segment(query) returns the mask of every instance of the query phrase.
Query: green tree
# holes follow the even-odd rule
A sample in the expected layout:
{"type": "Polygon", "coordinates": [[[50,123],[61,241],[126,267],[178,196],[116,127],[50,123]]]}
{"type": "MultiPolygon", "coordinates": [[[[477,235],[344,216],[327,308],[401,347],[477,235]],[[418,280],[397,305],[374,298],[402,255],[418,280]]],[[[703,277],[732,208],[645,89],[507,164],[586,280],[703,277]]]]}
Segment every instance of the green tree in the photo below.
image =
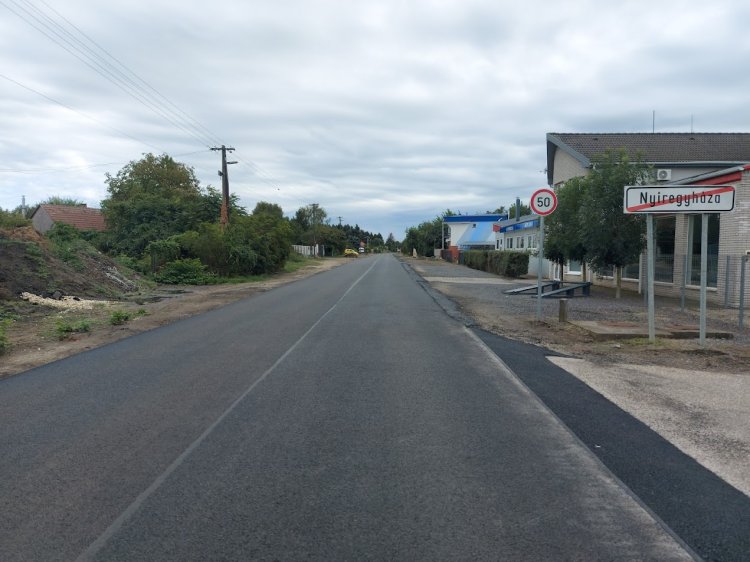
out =
{"type": "Polygon", "coordinates": [[[618,299],[621,292],[621,273],[622,267],[638,260],[645,245],[645,221],[641,215],[623,213],[623,195],[625,186],[642,184],[648,180],[650,172],[639,155],[633,163],[624,149],[619,150],[608,150],[593,161],[593,168],[589,175],[583,178],[584,185],[577,225],[581,232],[581,239],[586,251],[587,259],[595,271],[601,271],[609,266],[613,266],[615,271],[618,299]]]}
{"type": "Polygon", "coordinates": [[[320,232],[320,226],[328,224],[328,215],[324,208],[317,205],[307,205],[298,209],[293,219],[291,220],[295,243],[306,245],[313,245],[317,243],[322,243],[319,236],[320,232]]]}
{"type": "MultiPolygon", "coordinates": [[[[284,218],[282,209],[277,205],[264,202],[259,202],[251,215],[237,215],[224,229],[216,222],[201,224],[195,229],[168,239],[176,241],[181,251],[181,258],[197,259],[206,266],[210,273],[225,276],[259,275],[276,272],[283,268],[291,250],[292,238],[292,230],[288,220],[284,218]]],[[[172,252],[171,245],[160,242],[150,244],[149,248],[159,251],[163,255],[172,252]]]]}
{"type": "Polygon", "coordinates": [[[394,233],[389,233],[388,237],[385,242],[385,245],[386,249],[390,252],[394,252],[398,250],[398,243],[395,238],[393,234],[394,233]]]}
{"type": "Polygon", "coordinates": [[[68,197],[55,196],[51,196],[45,200],[40,203],[40,205],[44,204],[51,205],[77,206],[84,205],[84,202],[74,198],[68,197]]]}
{"type": "Polygon", "coordinates": [[[556,210],[545,219],[545,258],[558,263],[562,266],[567,261],[573,260],[582,262],[585,268],[586,252],[586,247],[583,237],[583,231],[579,224],[582,202],[588,188],[588,177],[574,177],[561,186],[555,189],[558,202],[556,210]]]}
{"type": "Polygon", "coordinates": [[[218,220],[221,198],[217,191],[211,188],[205,191],[201,188],[192,168],[176,161],[166,154],[158,156],[148,154],[138,161],[132,161],[119,171],[116,176],[106,175],[107,190],[109,195],[102,203],[102,209],[107,221],[108,229],[106,244],[109,250],[139,258],[149,243],[188,231],[197,229],[199,224],[218,220]]]}
{"type": "Polygon", "coordinates": [[[402,253],[409,255],[416,249],[418,255],[423,256],[430,257],[434,256],[435,249],[441,248],[443,244],[444,228],[443,220],[445,216],[453,216],[452,211],[448,210],[431,221],[426,221],[421,223],[415,227],[411,227],[406,230],[406,236],[402,244],[402,253]]]}
{"type": "MultiPolygon", "coordinates": [[[[524,216],[532,214],[530,207],[525,204],[521,203],[519,207],[519,216],[524,216]]],[[[514,219],[516,215],[516,205],[515,203],[510,206],[508,211],[508,215],[509,219],[514,219]]]]}

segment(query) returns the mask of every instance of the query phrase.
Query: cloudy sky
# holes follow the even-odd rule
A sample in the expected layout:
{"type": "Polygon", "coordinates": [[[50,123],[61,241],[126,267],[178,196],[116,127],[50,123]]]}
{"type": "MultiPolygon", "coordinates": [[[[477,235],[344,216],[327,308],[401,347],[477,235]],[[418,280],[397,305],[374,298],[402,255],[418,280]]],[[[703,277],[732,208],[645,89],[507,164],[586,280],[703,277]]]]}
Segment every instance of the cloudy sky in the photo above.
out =
{"type": "Polygon", "coordinates": [[[166,153],[192,167],[203,185],[220,186],[220,158],[208,147],[223,144],[237,148],[229,172],[230,188],[250,211],[257,201],[277,202],[291,216],[302,205],[319,202],[331,218],[402,239],[406,228],[435,217],[447,208],[465,213],[488,211],[524,198],[546,183],[546,132],[651,132],[667,132],[750,132],[750,32],[750,4],[743,0],[571,1],[529,0],[228,0],[221,2],[189,0],[0,0],[0,207],[9,209],[55,196],[76,198],[96,207],[106,195],[105,177],[147,152],[166,153]]]}

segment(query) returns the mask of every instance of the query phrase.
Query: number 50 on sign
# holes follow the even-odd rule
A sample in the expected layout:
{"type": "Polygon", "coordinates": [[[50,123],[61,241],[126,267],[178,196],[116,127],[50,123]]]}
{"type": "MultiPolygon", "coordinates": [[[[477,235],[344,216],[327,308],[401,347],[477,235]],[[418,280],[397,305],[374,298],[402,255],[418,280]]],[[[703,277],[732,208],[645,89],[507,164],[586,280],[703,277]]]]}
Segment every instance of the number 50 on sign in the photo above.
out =
{"type": "Polygon", "coordinates": [[[543,216],[549,215],[556,209],[557,203],[557,198],[553,190],[546,188],[541,188],[533,193],[531,200],[531,208],[534,213],[543,216]]]}

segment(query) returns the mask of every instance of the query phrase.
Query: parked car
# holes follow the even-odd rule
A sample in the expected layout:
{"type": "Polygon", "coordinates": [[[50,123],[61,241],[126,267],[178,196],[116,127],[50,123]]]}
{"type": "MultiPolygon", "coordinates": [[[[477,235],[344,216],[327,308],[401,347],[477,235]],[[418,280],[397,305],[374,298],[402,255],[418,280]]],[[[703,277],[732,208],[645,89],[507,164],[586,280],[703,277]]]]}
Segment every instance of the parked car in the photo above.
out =
{"type": "Polygon", "coordinates": [[[357,257],[359,256],[358,252],[350,248],[348,248],[344,250],[344,257],[357,257]]]}

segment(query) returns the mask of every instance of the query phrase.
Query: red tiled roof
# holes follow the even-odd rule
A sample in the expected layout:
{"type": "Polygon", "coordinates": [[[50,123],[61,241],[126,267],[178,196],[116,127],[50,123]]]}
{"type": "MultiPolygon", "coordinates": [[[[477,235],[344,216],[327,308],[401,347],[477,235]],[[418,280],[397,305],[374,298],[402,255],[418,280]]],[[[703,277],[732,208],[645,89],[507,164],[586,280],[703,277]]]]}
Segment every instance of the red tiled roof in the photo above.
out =
{"type": "Polygon", "coordinates": [[[78,206],[44,204],[39,207],[43,208],[55,223],[61,222],[69,225],[81,230],[92,230],[102,232],[106,230],[105,219],[100,209],[90,208],[84,205],[78,206]]]}

